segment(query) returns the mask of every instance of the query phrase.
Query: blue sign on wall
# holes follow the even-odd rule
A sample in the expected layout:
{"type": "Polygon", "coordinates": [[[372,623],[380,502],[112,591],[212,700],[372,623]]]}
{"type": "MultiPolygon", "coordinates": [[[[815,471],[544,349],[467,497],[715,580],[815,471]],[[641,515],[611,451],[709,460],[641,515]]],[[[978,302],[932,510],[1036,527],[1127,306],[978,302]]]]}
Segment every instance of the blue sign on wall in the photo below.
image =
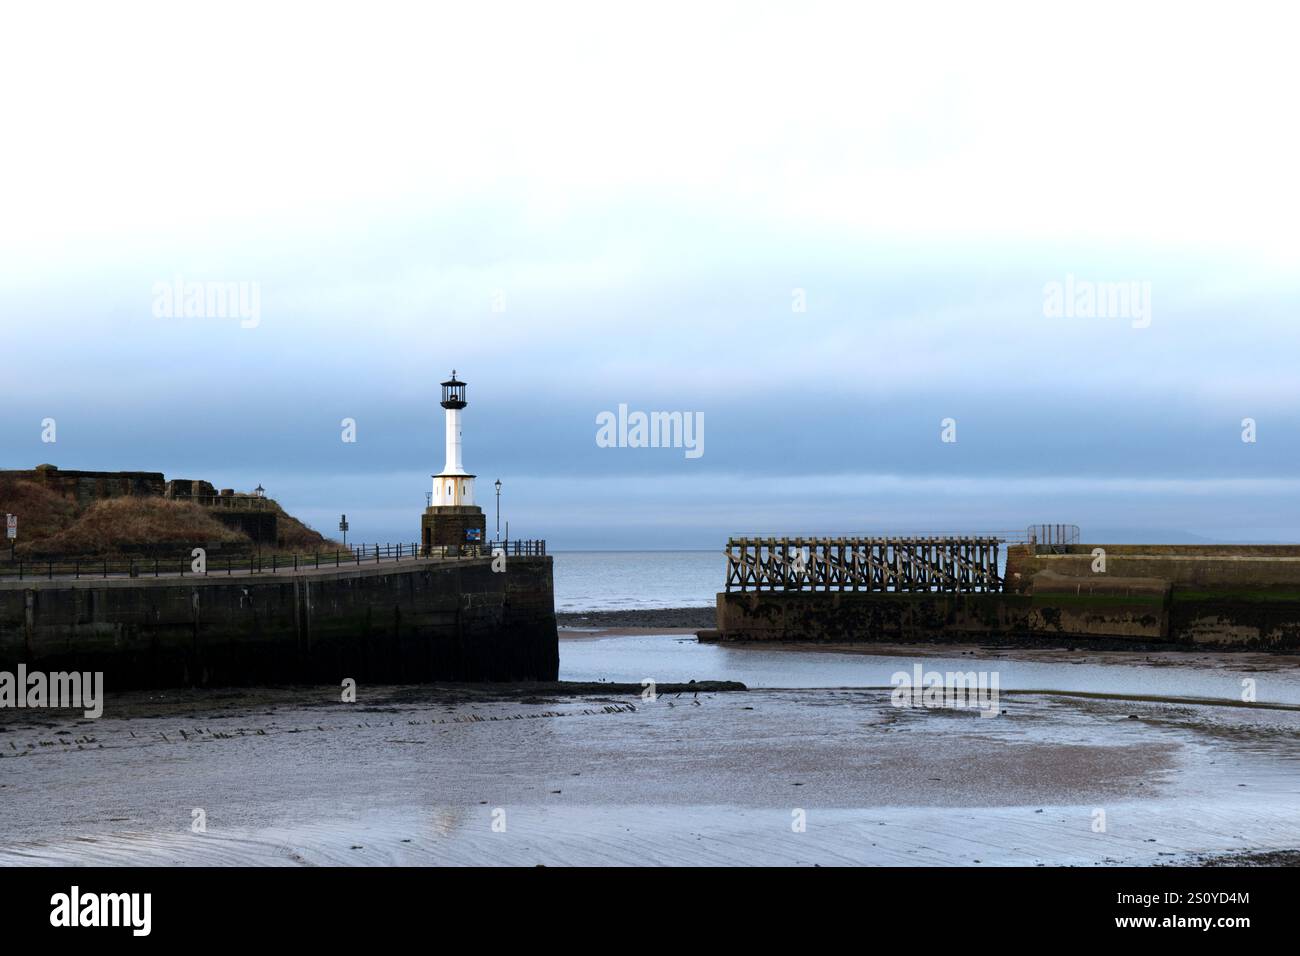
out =
{"type": "Polygon", "coordinates": [[[471,541],[476,542],[481,540],[482,533],[480,529],[472,528],[466,530],[466,541],[471,541]]]}

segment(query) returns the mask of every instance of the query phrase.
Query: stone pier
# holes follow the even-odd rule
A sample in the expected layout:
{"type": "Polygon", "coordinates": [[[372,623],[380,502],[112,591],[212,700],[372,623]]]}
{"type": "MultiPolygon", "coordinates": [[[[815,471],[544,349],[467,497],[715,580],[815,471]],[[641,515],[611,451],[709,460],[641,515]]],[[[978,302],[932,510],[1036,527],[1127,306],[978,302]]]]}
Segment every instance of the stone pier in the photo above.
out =
{"type": "Polygon", "coordinates": [[[477,557],[293,572],[162,578],[0,582],[0,670],[14,671],[17,662],[44,671],[104,671],[107,689],[300,683],[463,681],[545,681],[558,677],[558,652],[551,557],[509,557],[505,571],[493,572],[491,557],[477,557]]]}

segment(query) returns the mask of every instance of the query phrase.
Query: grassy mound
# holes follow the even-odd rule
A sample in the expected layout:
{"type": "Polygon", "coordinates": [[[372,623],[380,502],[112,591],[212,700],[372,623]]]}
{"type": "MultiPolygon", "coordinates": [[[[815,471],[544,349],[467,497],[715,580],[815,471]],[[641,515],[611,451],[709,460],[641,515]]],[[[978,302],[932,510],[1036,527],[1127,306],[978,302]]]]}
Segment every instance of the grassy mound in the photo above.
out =
{"type": "Polygon", "coordinates": [[[253,544],[247,536],[226,527],[211,516],[207,510],[195,504],[153,497],[119,497],[94,502],[69,525],[47,536],[26,541],[18,546],[18,555],[106,555],[130,553],[146,549],[173,548],[181,550],[197,547],[229,546],[247,548],[253,544]]]}
{"type": "MultiPolygon", "coordinates": [[[[221,523],[209,508],[189,501],[157,497],[127,496],[99,500],[83,507],[73,500],[32,481],[0,478],[0,513],[19,514],[19,535],[15,552],[16,557],[45,557],[186,554],[194,547],[223,548],[228,551],[290,554],[349,550],[285,512],[276,502],[268,499],[266,505],[277,512],[277,541],[275,546],[255,544],[248,536],[221,523]]],[[[8,542],[0,536],[0,556],[8,557],[8,542]]]]}
{"type": "Polygon", "coordinates": [[[278,546],[277,550],[288,553],[308,553],[319,551],[347,550],[342,544],[324,536],[304,523],[285,512],[277,506],[278,511],[277,528],[278,546]]]}
{"type": "MultiPolygon", "coordinates": [[[[0,513],[11,513],[19,515],[19,553],[26,543],[48,537],[72,525],[77,518],[77,508],[73,502],[38,484],[26,481],[7,479],[0,479],[0,513]]],[[[9,541],[1,537],[0,541],[7,550],[9,541]]]]}

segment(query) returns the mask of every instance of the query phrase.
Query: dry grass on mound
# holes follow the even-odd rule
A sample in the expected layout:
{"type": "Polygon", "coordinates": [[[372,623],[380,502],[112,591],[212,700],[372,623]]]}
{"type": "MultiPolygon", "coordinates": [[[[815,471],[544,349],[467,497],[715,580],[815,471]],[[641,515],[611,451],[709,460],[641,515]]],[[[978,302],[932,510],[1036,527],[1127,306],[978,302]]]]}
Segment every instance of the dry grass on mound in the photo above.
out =
{"type": "MultiPolygon", "coordinates": [[[[71,499],[31,481],[0,479],[0,513],[19,514],[19,535],[15,552],[18,557],[101,556],[153,551],[174,547],[179,551],[198,546],[217,546],[264,553],[307,554],[349,550],[285,512],[276,502],[267,502],[277,512],[278,540],[275,546],[258,547],[244,534],[220,523],[207,508],[190,502],[154,497],[115,497],[94,502],[83,508],[71,499]]],[[[8,542],[0,535],[0,555],[8,557],[8,542]]]]}
{"type": "Polygon", "coordinates": [[[152,497],[120,497],[94,502],[69,526],[41,540],[28,542],[27,546],[32,552],[93,555],[114,553],[140,544],[189,546],[236,545],[246,547],[252,545],[248,536],[225,527],[201,507],[191,503],[152,497]]]}
{"type": "MultiPolygon", "coordinates": [[[[77,510],[74,503],[58,494],[34,482],[0,478],[0,513],[11,513],[19,515],[19,543],[47,537],[72,525],[76,521],[77,510]]],[[[6,546],[7,539],[0,538],[6,546]]]]}
{"type": "Polygon", "coordinates": [[[327,538],[304,523],[281,510],[278,517],[278,550],[286,552],[308,553],[318,551],[346,550],[341,543],[327,538]]]}

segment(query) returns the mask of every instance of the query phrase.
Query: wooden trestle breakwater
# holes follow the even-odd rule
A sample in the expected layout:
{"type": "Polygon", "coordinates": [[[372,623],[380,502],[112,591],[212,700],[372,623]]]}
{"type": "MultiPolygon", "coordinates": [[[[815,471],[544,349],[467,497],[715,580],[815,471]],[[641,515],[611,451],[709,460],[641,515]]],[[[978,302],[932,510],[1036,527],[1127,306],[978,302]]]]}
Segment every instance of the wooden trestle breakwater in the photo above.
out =
{"type": "Polygon", "coordinates": [[[772,539],[732,538],[728,542],[726,591],[802,590],[888,592],[946,591],[956,593],[1001,592],[1003,583],[998,568],[1003,539],[992,537],[844,538],[799,538],[772,539]]]}
{"type": "Polygon", "coordinates": [[[717,628],[699,633],[702,640],[823,642],[985,640],[1058,638],[1072,644],[1094,639],[1116,644],[1242,645],[1260,647],[1300,647],[1300,546],[1080,544],[1076,527],[1037,525],[1020,535],[736,537],[727,540],[724,590],[717,595],[717,628]]]}

